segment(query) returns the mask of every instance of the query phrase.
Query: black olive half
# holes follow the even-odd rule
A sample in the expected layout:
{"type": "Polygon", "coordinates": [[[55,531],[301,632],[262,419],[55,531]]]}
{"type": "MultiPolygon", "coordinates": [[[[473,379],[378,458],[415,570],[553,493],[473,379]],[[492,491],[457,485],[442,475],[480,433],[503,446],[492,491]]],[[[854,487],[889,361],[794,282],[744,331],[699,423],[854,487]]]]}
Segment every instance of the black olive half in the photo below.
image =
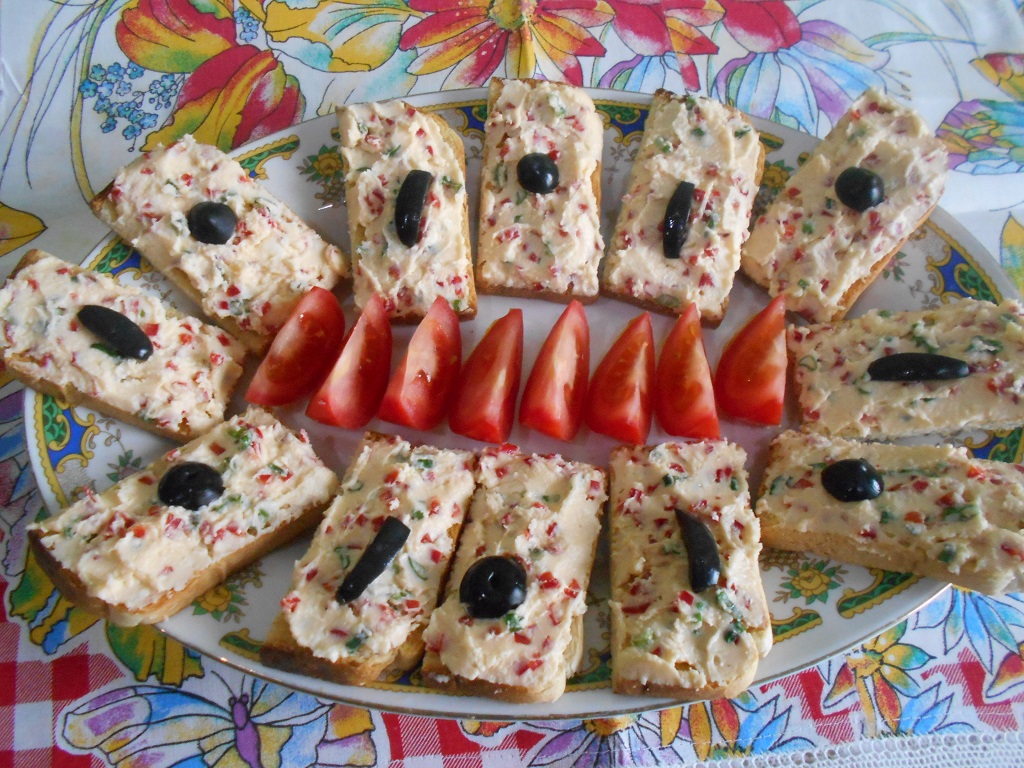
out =
{"type": "Polygon", "coordinates": [[[683,541],[686,548],[689,565],[690,590],[698,594],[718,583],[721,572],[721,563],[717,543],[712,533],[704,521],[692,514],[676,507],[675,514],[677,522],[680,527],[683,541]]]}
{"type": "Polygon", "coordinates": [[[678,185],[672,196],[667,203],[663,225],[663,248],[665,259],[679,259],[690,228],[690,216],[695,185],[689,182],[682,181],[678,185]]]}
{"type": "Polygon", "coordinates": [[[358,598],[373,581],[383,573],[403,547],[411,532],[407,526],[396,517],[388,516],[375,536],[337,590],[335,597],[338,603],[344,604],[358,598]]]}
{"type": "Polygon", "coordinates": [[[234,234],[237,222],[237,217],[232,208],[223,203],[207,201],[196,204],[187,214],[187,221],[190,232],[195,239],[201,242],[209,244],[223,244],[229,241],[234,234]]]}
{"type": "Polygon", "coordinates": [[[466,605],[467,612],[471,617],[489,619],[499,618],[520,605],[525,601],[527,575],[522,565],[512,558],[503,556],[489,556],[479,560],[469,567],[460,584],[459,595],[460,601],[466,605]]]}
{"type": "Polygon", "coordinates": [[[76,317],[81,324],[99,338],[105,347],[120,357],[146,360],[152,355],[153,349],[151,341],[137,324],[123,314],[105,306],[95,305],[85,305],[78,312],[76,317]]]}
{"type": "Polygon", "coordinates": [[[844,170],[837,178],[834,186],[837,197],[845,205],[859,212],[863,212],[879,204],[883,201],[885,193],[883,180],[875,173],[866,169],[855,167],[851,167],[844,170]]]}
{"type": "Polygon", "coordinates": [[[158,497],[161,502],[169,506],[178,506],[195,511],[217,500],[224,493],[224,485],[220,473],[209,465],[199,462],[185,462],[174,466],[165,473],[158,484],[158,497]]]}
{"type": "Polygon", "coordinates": [[[433,179],[433,175],[427,171],[417,170],[411,170],[403,181],[395,204],[395,225],[400,242],[407,247],[411,247],[420,241],[421,234],[421,225],[423,221],[426,201],[433,179]]]}
{"type": "Polygon", "coordinates": [[[536,194],[546,194],[555,190],[559,183],[559,172],[556,163],[549,155],[542,153],[530,153],[523,156],[517,164],[517,176],[519,183],[526,191],[536,194]]]}
{"type": "Polygon", "coordinates": [[[872,361],[867,369],[871,379],[881,381],[897,381],[901,382],[954,379],[969,376],[969,367],[967,363],[956,358],[930,353],[907,352],[888,355],[872,361]]]}
{"type": "Polygon", "coordinates": [[[839,501],[850,502],[875,499],[884,491],[884,483],[877,469],[869,462],[863,459],[845,459],[837,461],[822,469],[821,474],[822,483],[826,491],[839,501]]]}

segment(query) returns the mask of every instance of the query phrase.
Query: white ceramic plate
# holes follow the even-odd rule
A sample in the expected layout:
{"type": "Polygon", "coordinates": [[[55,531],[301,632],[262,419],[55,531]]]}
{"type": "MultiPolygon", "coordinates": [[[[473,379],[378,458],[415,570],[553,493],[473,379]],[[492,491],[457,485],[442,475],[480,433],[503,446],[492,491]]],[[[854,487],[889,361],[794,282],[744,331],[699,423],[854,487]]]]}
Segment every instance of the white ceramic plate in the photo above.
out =
{"type": "MultiPolygon", "coordinates": [[[[419,686],[417,676],[364,688],[335,685],[261,666],[255,653],[288,587],[293,564],[309,546],[307,537],[265,558],[160,626],[166,633],[202,653],[256,675],[327,698],[388,710],[442,716],[505,720],[603,716],[665,707],[676,703],[669,699],[614,695],[609,687],[607,609],[607,546],[600,547],[588,602],[585,663],[565,695],[553,704],[514,705],[486,699],[437,694],[419,686]]],[[[938,582],[837,564],[809,556],[767,551],[761,559],[777,644],[758,669],[758,684],[792,673],[842,651],[886,629],[945,589],[938,582]]],[[[40,488],[51,512],[67,504],[87,485],[98,491],[167,450],[168,442],[81,408],[70,409],[28,390],[25,405],[29,449],[40,488]]],[[[939,210],[855,306],[853,315],[875,307],[908,310],[967,295],[995,299],[1016,294],[997,264],[952,217],[939,210]]],[[[275,193],[330,240],[348,247],[334,117],[325,115],[234,152],[275,193]]],[[[606,117],[603,178],[603,223],[607,238],[641,135],[649,97],[597,90],[592,94],[606,117]]],[[[481,296],[477,319],[462,326],[466,355],[489,325],[515,305],[525,310],[524,382],[540,345],[564,306],[546,302],[481,296]]],[[[479,90],[409,98],[413,104],[439,111],[465,138],[472,191],[479,175],[485,91],[479,90]]],[[[160,293],[187,312],[198,310],[113,236],[102,242],[84,261],[160,293]]],[[[764,121],[755,121],[769,150],[762,195],[778,188],[817,139],[764,121]]],[[[278,412],[285,423],[307,429],[320,456],[340,474],[363,433],[323,426],[304,418],[305,401],[278,412]]],[[[614,441],[584,429],[572,444],[564,444],[515,426],[511,440],[528,451],[559,452],[573,459],[605,465],[614,441]]],[[[738,277],[724,324],[704,334],[710,362],[715,367],[725,341],[768,301],[764,292],[738,277]]],[[[638,309],[603,297],[587,308],[594,366],[638,309]]],[[[722,434],[748,450],[751,489],[758,488],[767,445],[778,430],[725,422],[722,434]]],[[[442,426],[430,433],[403,432],[407,438],[446,447],[481,447],[442,426]]],[[[960,436],[981,455],[1019,452],[1015,444],[982,434],[960,436]]],[[[400,360],[413,329],[396,327],[394,361],[400,360]]],[[[672,319],[653,317],[657,344],[664,341],[672,319]]],[[[350,328],[356,314],[350,298],[344,303],[350,328]]],[[[394,426],[374,420],[368,428],[394,432],[394,426]]],[[[669,439],[655,425],[650,443],[669,439]]],[[[791,414],[783,426],[796,426],[791,414]]],[[[234,410],[244,407],[238,396],[234,410]]]]}

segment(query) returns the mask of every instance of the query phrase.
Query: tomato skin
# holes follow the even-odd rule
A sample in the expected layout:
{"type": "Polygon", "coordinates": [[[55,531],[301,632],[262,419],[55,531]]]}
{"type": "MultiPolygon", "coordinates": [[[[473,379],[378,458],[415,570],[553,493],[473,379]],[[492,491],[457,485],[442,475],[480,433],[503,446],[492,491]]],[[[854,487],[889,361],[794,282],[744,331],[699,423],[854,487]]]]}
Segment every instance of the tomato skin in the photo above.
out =
{"type": "Polygon", "coordinates": [[[613,344],[599,364],[592,377],[585,412],[585,421],[590,429],[628,443],[641,444],[647,440],[652,420],[653,383],[655,375],[655,357],[653,331],[649,313],[645,312],[632,320],[613,344]]]}
{"type": "Polygon", "coordinates": [[[389,381],[378,415],[381,419],[418,430],[430,430],[437,426],[446,414],[461,363],[461,334],[458,317],[446,300],[438,296],[412,336],[407,352],[389,381]]]}
{"type": "Polygon", "coordinates": [[[658,422],[669,435],[699,439],[720,439],[720,431],[711,374],[704,347],[699,314],[695,304],[690,304],[678,318],[665,342],[658,362],[655,380],[654,407],[658,422]]]}
{"type": "Polygon", "coordinates": [[[310,392],[320,384],[344,339],[345,329],[345,318],[339,302],[332,293],[320,287],[312,287],[300,300],[274,339],[246,392],[245,399],[250,403],[266,406],[285,405],[310,392]]]}
{"type": "Polygon", "coordinates": [[[781,294],[738,331],[725,347],[715,375],[714,385],[717,401],[723,412],[730,417],[773,427],[781,424],[784,403],[787,367],[787,356],[785,326],[785,299],[781,294]]]}
{"type": "Polygon", "coordinates": [[[326,379],[310,401],[306,411],[307,416],[322,423],[352,429],[364,427],[376,413],[385,390],[390,372],[392,341],[391,328],[383,302],[375,293],[368,302],[352,330],[326,379]]]}
{"type": "Polygon", "coordinates": [[[470,438],[493,443],[505,443],[511,432],[521,375],[523,344],[523,315],[521,309],[513,309],[492,324],[464,364],[456,388],[449,417],[449,425],[452,431],[470,438]]]}
{"type": "Polygon", "coordinates": [[[573,439],[581,426],[586,397],[590,363],[590,333],[584,309],[579,301],[573,300],[562,314],[544,342],[528,378],[520,407],[519,418],[523,425],[560,440],[569,441],[573,439]]]}

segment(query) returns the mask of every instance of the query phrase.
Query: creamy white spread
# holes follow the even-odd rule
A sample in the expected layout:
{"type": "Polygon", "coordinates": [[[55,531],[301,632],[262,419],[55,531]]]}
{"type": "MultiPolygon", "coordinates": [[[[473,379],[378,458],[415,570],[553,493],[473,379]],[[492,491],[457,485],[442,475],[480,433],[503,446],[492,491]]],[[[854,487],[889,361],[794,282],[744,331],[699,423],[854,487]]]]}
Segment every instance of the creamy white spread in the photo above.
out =
{"type": "Polygon", "coordinates": [[[479,460],[477,485],[443,604],[434,612],[424,638],[428,649],[438,654],[442,663],[455,675],[514,687],[543,688],[576,669],[580,657],[566,660],[567,651],[572,645],[573,620],[587,611],[585,599],[603,504],[606,498],[604,470],[589,465],[567,461],[556,455],[523,455],[513,446],[485,448],[479,460]],[[468,568],[482,557],[507,555],[517,560],[527,572],[526,601],[499,619],[472,618],[459,599],[459,586],[468,568]]]}
{"type": "Polygon", "coordinates": [[[907,312],[874,310],[852,321],[788,328],[788,342],[803,423],[811,430],[846,437],[891,437],[936,432],[950,432],[965,428],[1007,428],[1024,423],[1024,305],[1011,299],[1000,304],[964,299],[932,309],[907,312]],[[872,381],[867,368],[872,362],[887,355],[906,352],[935,353],[961,360],[967,364],[969,375],[958,379],[903,382],[872,381]]]}
{"type": "Polygon", "coordinates": [[[214,319],[232,318],[243,329],[266,337],[281,328],[299,299],[314,285],[330,290],[350,273],[347,259],[337,247],[326,242],[271,193],[258,184],[240,164],[215,147],[198,143],[188,134],[168,148],[148,152],[120,171],[114,180],[103,214],[110,226],[162,272],[181,271],[200,297],[203,310],[214,319]],[[233,238],[223,244],[205,244],[192,237],[186,218],[194,205],[208,200],[229,205],[238,218],[233,238]]]}
{"type": "Polygon", "coordinates": [[[23,376],[46,381],[65,391],[71,388],[107,404],[110,408],[132,415],[162,431],[175,431],[186,437],[202,432],[223,420],[228,397],[241,374],[245,350],[239,342],[220,329],[191,317],[170,314],[160,298],[121,284],[108,275],[78,268],[49,255],[19,271],[0,291],[0,319],[7,367],[23,376]],[[76,318],[85,305],[103,306],[118,312],[136,324],[149,338],[154,351],[146,360],[119,357],[76,318]]]}
{"type": "Polygon", "coordinates": [[[764,215],[760,216],[743,250],[742,268],[754,280],[769,287],[770,295],[787,294],[787,308],[815,322],[838,319],[844,315],[843,297],[857,283],[870,275],[875,266],[903,243],[939,199],[943,191],[947,170],[947,153],[941,141],[934,137],[918,113],[871,89],[862,95],[788,182],[764,215]],[[833,185],[841,172],[855,166],[872,171],[882,179],[885,193],[883,202],[861,213],[839,202],[833,185]]]}
{"type": "Polygon", "coordinates": [[[486,121],[484,160],[480,207],[480,240],[478,274],[482,281],[501,289],[531,292],[571,293],[576,296],[596,296],[598,289],[598,268],[604,246],[599,224],[600,206],[592,185],[592,176],[600,162],[603,144],[603,123],[590,97],[581,89],[548,81],[533,84],[517,80],[504,80],[486,121]],[[529,153],[546,153],[557,163],[560,182],[554,191],[544,194],[528,193],[518,182],[517,169],[520,159],[529,153]]]}
{"type": "Polygon", "coordinates": [[[354,288],[357,305],[362,308],[373,294],[380,294],[391,317],[423,316],[437,297],[443,297],[457,313],[469,309],[473,275],[467,228],[467,193],[463,159],[456,147],[452,146],[436,121],[402,101],[345,106],[338,109],[341,149],[346,165],[346,184],[350,230],[353,234],[354,288]],[[395,202],[404,181],[411,170],[427,171],[434,176],[424,209],[424,218],[419,241],[411,247],[400,242],[395,225],[395,202]]]}
{"type": "Polygon", "coordinates": [[[472,452],[413,446],[397,437],[376,437],[367,437],[341,483],[340,494],[326,514],[307,554],[297,564],[291,591],[282,600],[283,612],[295,640],[318,656],[334,662],[343,659],[370,661],[394,654],[413,632],[426,623],[435,605],[474,487],[474,457],[472,452]],[[389,516],[397,518],[412,531],[390,566],[368,586],[360,596],[342,605],[335,598],[336,592],[389,516]]]}
{"type": "Polygon", "coordinates": [[[699,443],[668,443],[657,446],[621,448],[612,453],[611,526],[612,597],[608,605],[611,613],[613,680],[695,689],[726,686],[744,675],[772,646],[772,633],[758,565],[760,546],[759,524],[751,509],[743,448],[722,440],[699,443]],[[690,588],[689,557],[675,514],[677,508],[699,518],[715,536],[722,567],[718,583],[697,594],[690,588]]]}
{"type": "Polygon", "coordinates": [[[971,458],[966,449],[949,446],[905,446],[857,442],[790,431],[778,436],[773,443],[771,464],[766,468],[763,493],[756,506],[766,546],[801,550],[807,547],[802,534],[829,537],[840,551],[852,553],[860,564],[923,574],[995,594],[1024,589],[1024,466],[971,458]],[[840,459],[865,459],[880,473],[885,490],[873,500],[839,502],[822,485],[822,469],[840,459]]]}
{"type": "Polygon", "coordinates": [[[740,261],[740,249],[747,236],[752,205],[756,194],[761,152],[758,133],[741,113],[714,100],[689,96],[664,99],[656,97],[645,126],[644,138],[637,155],[604,268],[602,287],[679,312],[695,302],[702,315],[722,316],[740,261]],[[689,220],[689,230],[679,258],[665,258],[663,237],[666,206],[681,181],[695,185],[689,220]]]}
{"type": "Polygon", "coordinates": [[[31,526],[43,534],[42,543],[62,566],[79,576],[89,594],[108,603],[139,611],[171,592],[185,587],[197,573],[216,566],[226,557],[298,517],[305,509],[326,503],[336,489],[337,479],[314,453],[304,433],[292,433],[267,412],[252,407],[243,414],[222,423],[202,437],[168,453],[148,467],[124,479],[98,495],[87,490],[85,497],[57,516],[31,526]],[[159,482],[169,469],[184,462],[201,462],[218,470],[225,488],[219,498],[195,511],[162,503],[158,495],[159,482]]]}

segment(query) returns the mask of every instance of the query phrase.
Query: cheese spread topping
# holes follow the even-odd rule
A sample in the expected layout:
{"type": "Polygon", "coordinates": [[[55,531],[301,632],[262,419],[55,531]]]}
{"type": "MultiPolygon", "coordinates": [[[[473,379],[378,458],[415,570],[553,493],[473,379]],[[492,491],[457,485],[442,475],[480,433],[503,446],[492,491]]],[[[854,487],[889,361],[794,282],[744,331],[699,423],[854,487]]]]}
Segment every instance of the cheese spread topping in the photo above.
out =
{"type": "Polygon", "coordinates": [[[434,612],[423,640],[451,672],[467,679],[480,679],[503,685],[531,688],[543,687],[575,670],[582,652],[582,643],[573,644],[573,620],[586,612],[585,597],[606,493],[604,470],[584,464],[569,462],[556,455],[545,456],[520,454],[514,447],[486,448],[480,459],[469,521],[463,532],[444,603],[434,612]],[[527,572],[526,597],[520,606],[497,619],[472,618],[457,596],[463,575],[474,562],[486,556],[509,556],[515,558],[527,572]],[[570,648],[579,647],[574,658],[566,658],[570,648]]]}
{"type": "Polygon", "coordinates": [[[657,96],[646,123],[643,141],[634,162],[632,173],[604,269],[603,284],[606,289],[678,311],[695,302],[702,315],[721,315],[740,262],[740,247],[747,238],[750,213],[758,187],[761,152],[758,134],[742,114],[713,100],[688,96],[664,100],[657,96]],[[679,259],[664,257],[663,224],[667,205],[681,180],[695,185],[688,233],[679,259]]]}
{"type": "Polygon", "coordinates": [[[743,448],[724,441],[687,444],[668,443],[650,448],[620,448],[613,453],[611,463],[613,482],[611,493],[612,588],[610,604],[612,631],[613,675],[616,679],[696,689],[727,686],[748,671],[771,648],[772,634],[758,566],[760,548],[759,525],[751,510],[743,448]],[[696,595],[690,587],[688,554],[674,512],[678,508],[698,517],[708,526],[718,545],[722,568],[718,583],[696,595]]]}
{"type": "Polygon", "coordinates": [[[338,248],[326,242],[275,197],[257,183],[239,163],[212,146],[199,144],[188,134],[172,146],[146,153],[117,174],[107,199],[109,225],[163,273],[182,273],[201,298],[202,309],[213,318],[232,318],[243,330],[270,336],[281,327],[300,298],[314,285],[330,290],[350,272],[346,259],[338,248]],[[201,243],[190,234],[187,217],[193,206],[206,200],[227,204],[238,218],[234,237],[223,245],[201,243]]]}
{"type": "Polygon", "coordinates": [[[438,295],[445,298],[457,313],[469,309],[473,275],[467,225],[467,190],[462,155],[447,139],[438,121],[400,101],[339,107],[338,113],[341,149],[346,165],[346,183],[350,228],[353,232],[354,288],[357,305],[363,307],[374,292],[382,297],[390,316],[423,316],[438,295]],[[420,240],[412,247],[402,244],[395,227],[395,201],[405,177],[413,170],[427,171],[435,176],[425,206],[426,225],[421,227],[420,240]]]}
{"type": "Polygon", "coordinates": [[[787,308],[815,322],[840,318],[845,312],[844,297],[858,282],[870,276],[876,265],[899,247],[938,201],[943,191],[947,167],[947,152],[916,112],[871,89],[860,97],[790,180],[763,216],[759,217],[743,252],[743,268],[754,280],[769,287],[771,295],[787,294],[787,308]],[[885,200],[862,213],[840,203],[833,187],[840,172],[855,166],[875,172],[884,182],[885,200]]]}
{"type": "Polygon", "coordinates": [[[47,256],[19,271],[0,291],[0,316],[7,367],[25,377],[46,381],[63,390],[73,389],[165,431],[177,431],[186,436],[204,431],[223,420],[227,398],[241,374],[245,352],[240,343],[221,330],[194,318],[170,314],[159,298],[120,284],[108,275],[74,267],[55,257],[47,256]],[[105,306],[126,316],[146,334],[153,346],[153,354],[146,360],[119,357],[107,349],[98,338],[77,320],[78,310],[87,305],[105,306]]]}
{"type": "Polygon", "coordinates": [[[604,246],[599,223],[600,205],[591,180],[599,165],[603,143],[603,124],[590,97],[581,89],[545,81],[533,84],[515,80],[505,80],[487,118],[480,209],[480,229],[479,278],[492,286],[515,291],[569,293],[579,296],[596,296],[598,289],[598,268],[604,246]],[[559,184],[551,194],[531,194],[521,187],[517,179],[518,161],[531,152],[547,154],[556,162],[559,172],[559,184]]]}
{"type": "Polygon", "coordinates": [[[99,494],[87,491],[85,497],[57,516],[32,526],[43,534],[42,543],[62,566],[78,575],[91,596],[131,610],[141,610],[171,592],[185,588],[197,573],[217,566],[225,558],[298,517],[303,511],[328,501],[338,480],[313,452],[303,433],[293,434],[262,409],[252,408],[221,424],[202,437],[171,451],[153,464],[99,494]],[[157,493],[160,480],[169,468],[187,461],[205,463],[221,472],[225,492],[215,501],[195,511],[162,503],[157,493]]]}
{"type": "Polygon", "coordinates": [[[913,312],[872,311],[851,321],[788,329],[790,359],[794,361],[795,380],[804,424],[812,430],[845,437],[903,436],[931,432],[950,432],[965,428],[1006,428],[1024,423],[1024,304],[1010,300],[1000,304],[964,299],[934,308],[913,312]],[[884,356],[904,352],[936,353],[966,362],[969,372],[968,377],[944,380],[895,382],[871,380],[867,366],[884,356]]]}
{"type": "Polygon", "coordinates": [[[309,551],[298,563],[291,590],[281,603],[294,639],[318,656],[334,662],[343,659],[367,661],[394,653],[428,619],[437,599],[474,486],[474,459],[471,452],[413,446],[401,439],[376,437],[366,439],[343,479],[340,494],[326,514],[309,551]],[[358,598],[340,605],[334,596],[348,572],[353,568],[388,516],[396,517],[410,529],[410,535],[392,563],[358,598]]]}
{"type": "Polygon", "coordinates": [[[966,449],[949,446],[904,446],[856,442],[790,431],[778,436],[772,446],[772,461],[766,470],[762,498],[756,503],[766,545],[786,548],[805,549],[804,534],[834,540],[840,553],[848,551],[864,564],[874,556],[876,566],[928,575],[992,593],[1021,590],[1024,583],[1024,466],[971,458],[966,449]],[[883,479],[884,491],[874,499],[843,503],[830,496],[821,483],[821,470],[833,462],[855,457],[870,462],[883,479]]]}

